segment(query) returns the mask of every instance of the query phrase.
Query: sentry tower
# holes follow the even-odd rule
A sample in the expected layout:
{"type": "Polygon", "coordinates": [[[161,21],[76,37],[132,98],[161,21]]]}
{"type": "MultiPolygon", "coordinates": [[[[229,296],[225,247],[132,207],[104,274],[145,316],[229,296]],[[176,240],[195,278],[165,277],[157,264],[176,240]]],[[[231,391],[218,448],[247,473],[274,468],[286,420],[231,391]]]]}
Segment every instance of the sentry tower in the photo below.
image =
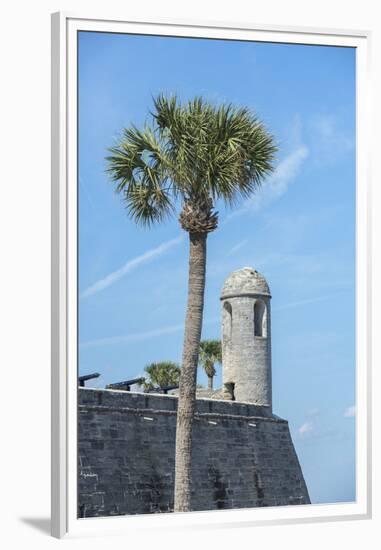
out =
{"type": "Polygon", "coordinates": [[[246,267],[230,274],[224,284],[221,297],[222,305],[222,347],[223,381],[225,390],[229,390],[236,401],[252,403],[263,406],[268,406],[271,413],[272,407],[271,350],[271,323],[270,302],[271,298],[269,286],[262,274],[250,267],[246,267]]]}

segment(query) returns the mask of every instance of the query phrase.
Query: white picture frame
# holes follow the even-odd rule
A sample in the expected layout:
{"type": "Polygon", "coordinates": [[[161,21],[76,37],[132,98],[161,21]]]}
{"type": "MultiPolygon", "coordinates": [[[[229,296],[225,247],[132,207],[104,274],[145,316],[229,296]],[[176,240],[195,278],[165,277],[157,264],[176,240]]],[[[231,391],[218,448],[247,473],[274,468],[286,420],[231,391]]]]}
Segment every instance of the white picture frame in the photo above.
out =
{"type": "Polygon", "coordinates": [[[199,526],[273,524],[308,521],[329,521],[347,519],[365,519],[371,516],[371,425],[370,381],[371,289],[369,145],[369,64],[370,32],[350,30],[268,26],[238,23],[154,20],[123,20],[118,17],[55,13],[52,17],[52,513],[52,535],[56,537],[102,534],[128,533],[132,528],[161,527],[191,528],[199,526]],[[77,70],[76,34],[80,30],[238,39],[278,42],[350,46],[356,48],[356,120],[357,124],[356,157],[357,210],[356,215],[356,428],[356,486],[357,499],[355,503],[230,510],[214,512],[193,512],[189,514],[160,514],[84,519],[77,519],[77,249],[77,192],[76,188],[77,166],[77,70]]]}

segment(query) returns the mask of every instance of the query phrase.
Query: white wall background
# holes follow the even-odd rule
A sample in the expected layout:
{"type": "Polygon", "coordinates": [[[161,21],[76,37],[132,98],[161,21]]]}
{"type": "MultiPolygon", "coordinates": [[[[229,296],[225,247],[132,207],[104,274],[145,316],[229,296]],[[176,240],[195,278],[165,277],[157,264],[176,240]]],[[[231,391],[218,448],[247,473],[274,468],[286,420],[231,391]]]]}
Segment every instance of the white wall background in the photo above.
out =
{"type": "MultiPolygon", "coordinates": [[[[189,3],[173,0],[147,0],[133,3],[125,0],[87,1],[10,0],[2,5],[0,38],[1,42],[0,126],[1,130],[0,228],[1,248],[0,320],[1,324],[0,399],[1,439],[0,538],[6,548],[26,547],[51,548],[61,544],[71,548],[103,548],[106,543],[117,549],[141,543],[141,535],[136,533],[127,538],[93,539],[58,541],[49,537],[50,487],[50,235],[50,13],[59,10],[115,13],[123,16],[183,18],[237,21],[259,23],[373,29],[374,101],[374,159],[378,158],[379,131],[381,125],[381,71],[381,21],[377,13],[378,2],[374,0],[264,0],[260,2],[253,0],[193,0],[189,3]]],[[[374,221],[374,424],[374,520],[330,523],[171,533],[168,539],[162,534],[150,533],[155,548],[202,547],[238,548],[241,544],[249,548],[315,549],[340,547],[346,549],[377,548],[381,533],[380,430],[378,420],[381,416],[380,377],[377,366],[381,364],[380,341],[381,280],[380,257],[381,216],[378,211],[374,221]]],[[[381,166],[374,161],[374,209],[381,207],[381,166]]]]}

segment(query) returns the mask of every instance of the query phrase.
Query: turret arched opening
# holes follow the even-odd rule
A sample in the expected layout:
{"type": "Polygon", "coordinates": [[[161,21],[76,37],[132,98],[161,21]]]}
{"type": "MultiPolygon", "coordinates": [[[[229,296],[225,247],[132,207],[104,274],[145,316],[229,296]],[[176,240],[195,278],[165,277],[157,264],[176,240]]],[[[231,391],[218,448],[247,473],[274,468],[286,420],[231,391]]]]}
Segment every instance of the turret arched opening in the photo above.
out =
{"type": "Polygon", "coordinates": [[[257,299],[254,305],[254,336],[259,337],[267,337],[267,310],[265,302],[263,300],[257,299]]]}
{"type": "Polygon", "coordinates": [[[230,303],[230,302],[225,301],[223,307],[223,338],[226,343],[230,343],[232,335],[232,325],[233,321],[232,318],[232,307],[230,303]]]}

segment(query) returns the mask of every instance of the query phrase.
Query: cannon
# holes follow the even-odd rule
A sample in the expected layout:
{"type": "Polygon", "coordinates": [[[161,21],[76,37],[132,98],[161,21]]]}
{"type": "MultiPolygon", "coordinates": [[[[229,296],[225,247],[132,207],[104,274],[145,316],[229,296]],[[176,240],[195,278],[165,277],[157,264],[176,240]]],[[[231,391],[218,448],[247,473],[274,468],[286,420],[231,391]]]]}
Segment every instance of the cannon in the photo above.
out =
{"type": "Polygon", "coordinates": [[[100,373],[93,373],[91,374],[80,376],[78,378],[80,388],[81,387],[85,387],[85,382],[92,379],[98,378],[100,375],[100,373]]]}
{"type": "Polygon", "coordinates": [[[125,391],[129,391],[131,390],[131,386],[135,384],[141,384],[145,381],[145,377],[138,377],[140,378],[136,378],[119,382],[113,383],[106,385],[106,389],[113,389],[125,391]]]}
{"type": "Polygon", "coordinates": [[[147,390],[146,389],[146,393],[159,393],[168,394],[168,391],[179,388],[179,387],[178,383],[177,385],[172,385],[161,387],[152,388],[147,390]]]}

